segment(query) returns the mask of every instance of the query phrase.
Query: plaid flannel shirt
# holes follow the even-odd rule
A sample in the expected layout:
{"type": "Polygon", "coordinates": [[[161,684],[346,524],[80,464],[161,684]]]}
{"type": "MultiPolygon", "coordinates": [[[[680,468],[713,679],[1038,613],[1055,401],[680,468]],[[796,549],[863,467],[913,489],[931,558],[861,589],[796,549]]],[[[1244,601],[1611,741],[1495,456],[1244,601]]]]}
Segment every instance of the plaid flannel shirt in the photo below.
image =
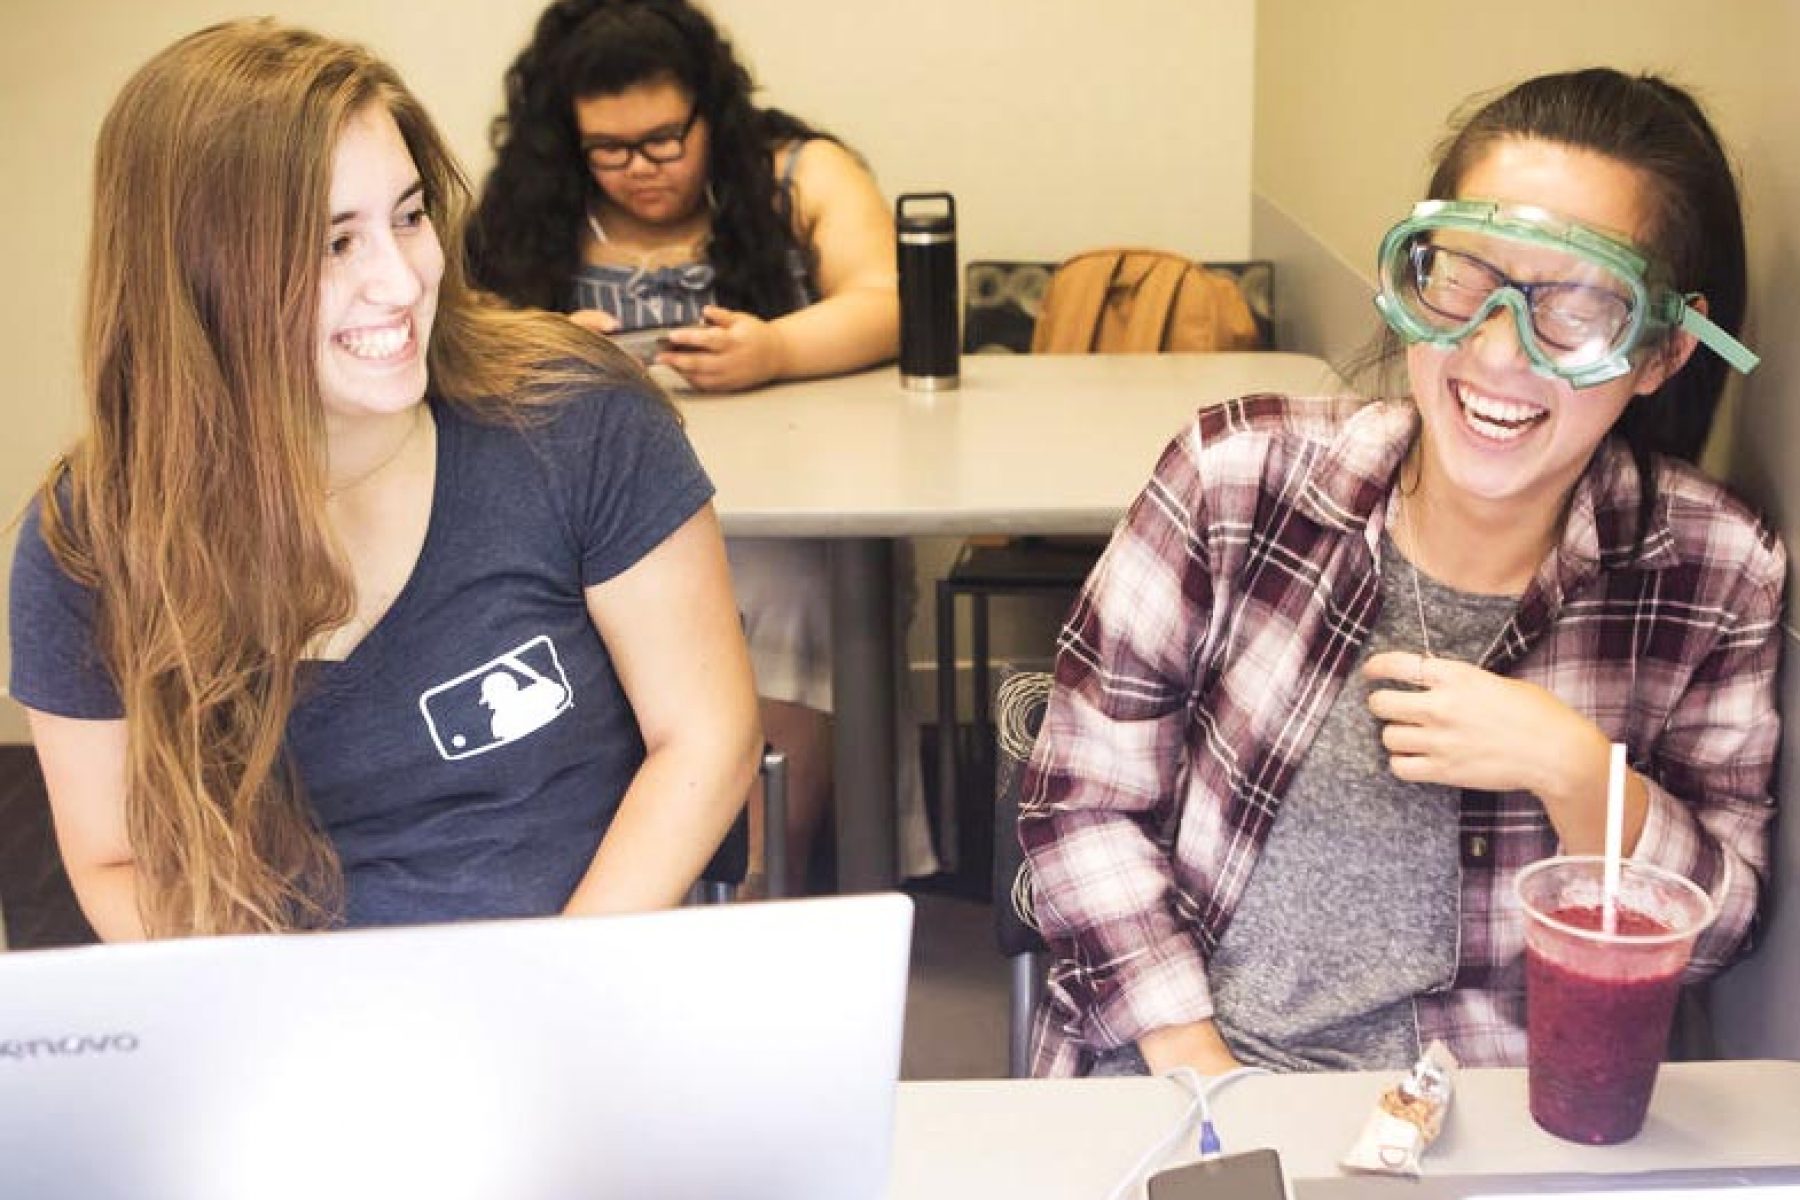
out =
{"type": "MultiPolygon", "coordinates": [[[[1393,513],[1394,482],[1417,425],[1411,404],[1255,396],[1204,409],[1170,445],[1085,586],[1059,639],[1054,690],[1024,783],[1019,826],[1032,874],[1032,908],[1054,956],[1034,1038],[1034,1074],[1084,1074],[1095,1056],[1156,1029],[1212,1016],[1205,963],[1227,927],[1291,780],[1370,630],[1379,604],[1380,534],[1393,513]]],[[[1546,688],[1628,748],[1630,763],[1648,781],[1649,815],[1634,855],[1689,876],[1713,896],[1719,916],[1697,942],[1689,979],[1712,975],[1746,946],[1766,869],[1771,777],[1779,730],[1774,695],[1786,558],[1776,539],[1721,487],[1680,463],[1659,463],[1658,499],[1638,562],[1630,561],[1639,478],[1627,449],[1610,439],[1600,447],[1573,493],[1560,544],[1541,566],[1484,666],[1546,688]]],[[[1442,1037],[1468,1066],[1524,1062],[1522,927],[1511,887],[1520,867],[1557,851],[1556,833],[1534,795],[1462,791],[1458,969],[1447,989],[1415,998],[1421,1041],[1442,1037]]]]}

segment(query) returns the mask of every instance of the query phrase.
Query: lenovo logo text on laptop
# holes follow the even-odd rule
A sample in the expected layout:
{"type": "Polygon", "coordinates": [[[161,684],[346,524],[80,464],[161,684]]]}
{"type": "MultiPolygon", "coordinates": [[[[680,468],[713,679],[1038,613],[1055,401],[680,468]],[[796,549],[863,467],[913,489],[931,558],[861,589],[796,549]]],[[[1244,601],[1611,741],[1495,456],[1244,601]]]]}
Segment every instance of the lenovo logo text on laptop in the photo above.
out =
{"type": "Polygon", "coordinates": [[[37,1037],[22,1039],[0,1039],[0,1062],[66,1058],[130,1053],[139,1049],[138,1035],[128,1032],[98,1034],[70,1034],[57,1037],[37,1037]]]}

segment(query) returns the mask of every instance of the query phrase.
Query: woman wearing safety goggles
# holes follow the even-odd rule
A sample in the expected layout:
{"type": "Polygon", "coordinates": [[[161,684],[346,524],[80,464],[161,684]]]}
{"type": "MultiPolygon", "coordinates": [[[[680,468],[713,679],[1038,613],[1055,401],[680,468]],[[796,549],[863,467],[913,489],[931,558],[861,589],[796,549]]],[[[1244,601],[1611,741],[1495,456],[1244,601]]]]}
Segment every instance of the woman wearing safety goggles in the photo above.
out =
{"type": "Polygon", "coordinates": [[[1458,346],[1499,311],[1511,314],[1521,349],[1538,372],[1583,388],[1630,374],[1633,352],[1677,329],[1693,336],[1737,370],[1748,374],[1759,358],[1702,313],[1699,294],[1681,295],[1631,242],[1562,218],[1542,208],[1483,200],[1427,200],[1388,233],[1381,246],[1378,309],[1403,340],[1446,349],[1458,346]],[[1533,282],[1511,278],[1499,264],[1517,261],[1533,264],[1533,282]]]}
{"type": "Polygon", "coordinates": [[[1522,866],[1553,854],[1602,851],[1610,742],[1627,745],[1624,851],[1693,878],[1719,908],[1693,953],[1692,979],[1718,971],[1743,948],[1766,872],[1784,551],[1745,507],[1694,467],[1729,367],[1748,372],[1757,360],[1736,338],[1744,310],[1744,240],[1735,182],[1715,133],[1688,94],[1659,79],[1595,69],[1532,79],[1487,104],[1446,144],[1428,195],[1381,243],[1379,310],[1404,347],[1409,398],[1371,403],[1258,396],[1203,411],[1170,446],[1071,616],[1019,817],[1037,919],[1055,955],[1035,1047],[1039,1073],[1222,1072],[1244,1062],[1280,1069],[1403,1068],[1439,1037],[1468,1065],[1524,1064],[1523,927],[1512,884],[1522,866]]]}

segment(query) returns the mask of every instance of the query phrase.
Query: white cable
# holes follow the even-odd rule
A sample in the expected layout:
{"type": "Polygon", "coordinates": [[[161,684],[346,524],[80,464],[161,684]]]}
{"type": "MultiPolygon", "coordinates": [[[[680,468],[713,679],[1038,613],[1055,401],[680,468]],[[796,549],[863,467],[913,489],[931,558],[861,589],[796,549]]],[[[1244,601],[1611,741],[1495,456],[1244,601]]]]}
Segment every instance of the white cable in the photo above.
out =
{"type": "MultiPolygon", "coordinates": [[[[1224,1074],[1211,1078],[1204,1090],[1204,1098],[1209,1100],[1234,1082],[1251,1076],[1271,1074],[1266,1068],[1255,1066],[1240,1066],[1224,1074]]],[[[1204,1113],[1205,1119],[1210,1120],[1210,1112],[1204,1113]]]]}
{"type": "Polygon", "coordinates": [[[1211,1124],[1209,1099],[1240,1079],[1253,1075],[1269,1074],[1264,1068],[1251,1066],[1240,1067],[1202,1083],[1201,1078],[1192,1067],[1181,1066],[1161,1077],[1179,1082],[1193,1097],[1192,1102],[1170,1129],[1141,1156],[1107,1194],[1106,1200],[1124,1200],[1134,1186],[1146,1178],[1153,1168],[1160,1164],[1183,1138],[1190,1135],[1197,1117],[1202,1124],[1211,1124]]]}
{"type": "Polygon", "coordinates": [[[1206,1111],[1206,1100],[1203,1088],[1198,1085],[1198,1074],[1188,1067],[1181,1067],[1163,1076],[1181,1083],[1193,1097],[1192,1101],[1174,1125],[1135,1162],[1129,1170],[1107,1194],[1106,1200],[1123,1200],[1133,1187],[1157,1164],[1161,1161],[1178,1141],[1187,1134],[1196,1116],[1206,1111]]]}

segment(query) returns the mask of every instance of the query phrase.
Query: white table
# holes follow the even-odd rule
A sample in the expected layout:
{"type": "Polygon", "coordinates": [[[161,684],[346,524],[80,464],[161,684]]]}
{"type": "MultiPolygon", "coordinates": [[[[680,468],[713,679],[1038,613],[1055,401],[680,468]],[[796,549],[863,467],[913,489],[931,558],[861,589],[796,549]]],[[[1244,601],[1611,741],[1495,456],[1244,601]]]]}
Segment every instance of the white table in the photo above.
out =
{"type": "MultiPolygon", "coordinates": [[[[1100,1200],[1188,1108],[1188,1093],[1174,1081],[1142,1078],[1053,1081],[910,1082],[899,1085],[891,1200],[987,1200],[1002,1196],[1049,1200],[1100,1200]]],[[[1800,1166],[1800,1062],[1665,1063],[1644,1130],[1633,1140],[1617,1147],[1583,1147],[1542,1132],[1529,1118],[1523,1070],[1462,1070],[1444,1130],[1424,1158],[1428,1175],[1558,1172],[1626,1173],[1704,1167],[1800,1166]]],[[[1353,1141],[1381,1091],[1400,1076],[1398,1072],[1263,1076],[1235,1081],[1217,1096],[1211,1110],[1227,1153],[1267,1146],[1277,1149],[1289,1181],[1338,1176],[1337,1160],[1353,1141]]],[[[1408,1200],[1408,1184],[1397,1179],[1391,1189],[1395,1200],[1408,1200]]],[[[1191,1143],[1164,1166],[1193,1160],[1191,1143]]]]}
{"type": "Polygon", "coordinates": [[[839,876],[847,891],[890,887],[895,879],[893,695],[892,538],[980,533],[1106,533],[1148,479],[1160,451],[1198,407],[1254,391],[1341,395],[1346,387],[1318,358],[1277,352],[1125,356],[977,356],[963,359],[961,389],[944,393],[906,392],[892,366],[849,376],[785,384],[729,396],[676,395],[690,436],[717,488],[717,506],[725,532],[738,536],[810,536],[832,539],[839,876]]]}

